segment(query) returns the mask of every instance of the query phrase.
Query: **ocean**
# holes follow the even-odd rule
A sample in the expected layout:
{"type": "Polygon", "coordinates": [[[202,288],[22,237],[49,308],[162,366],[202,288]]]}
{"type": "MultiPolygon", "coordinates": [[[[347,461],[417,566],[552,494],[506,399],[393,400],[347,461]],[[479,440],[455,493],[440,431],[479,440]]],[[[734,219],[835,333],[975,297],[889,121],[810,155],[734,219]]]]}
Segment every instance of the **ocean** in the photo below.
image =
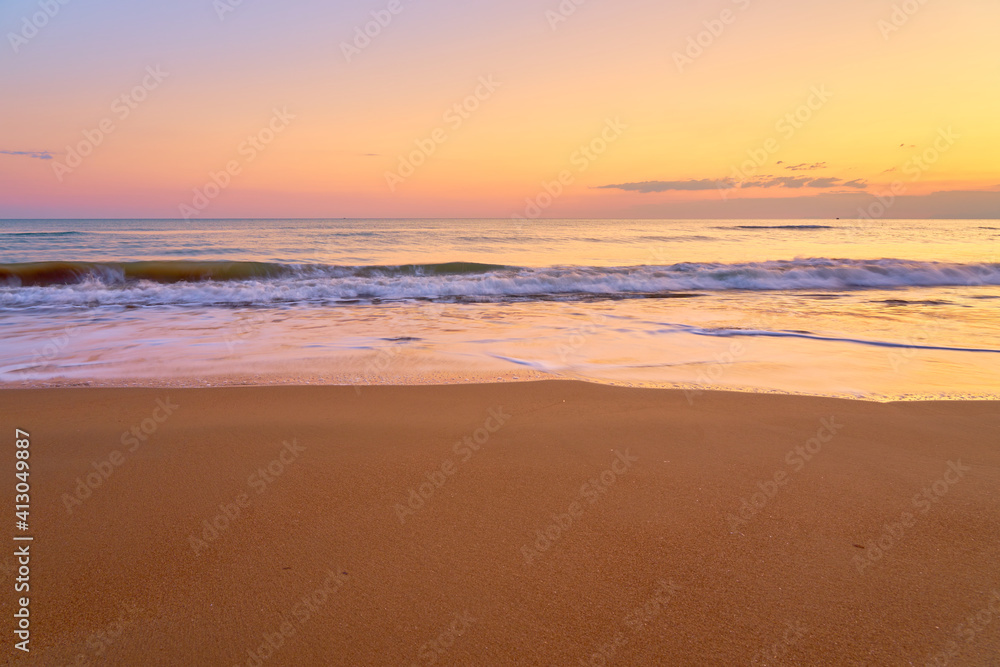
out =
{"type": "Polygon", "coordinates": [[[466,382],[569,378],[631,386],[679,387],[694,401],[701,390],[722,389],[857,397],[876,400],[942,398],[998,398],[1000,391],[1000,220],[534,220],[329,220],[0,220],[0,382],[10,386],[90,385],[347,384],[466,382]]]}

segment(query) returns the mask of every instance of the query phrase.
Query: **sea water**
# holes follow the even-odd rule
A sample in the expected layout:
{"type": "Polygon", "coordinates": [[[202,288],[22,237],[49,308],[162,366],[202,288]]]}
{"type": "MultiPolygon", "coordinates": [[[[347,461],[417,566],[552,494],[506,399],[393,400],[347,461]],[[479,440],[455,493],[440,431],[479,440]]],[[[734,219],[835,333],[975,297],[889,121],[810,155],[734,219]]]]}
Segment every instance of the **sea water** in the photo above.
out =
{"type": "Polygon", "coordinates": [[[450,382],[570,378],[637,386],[683,387],[690,393],[715,388],[867,397],[876,399],[997,397],[1000,384],[1000,222],[977,220],[534,220],[0,220],[0,382],[11,385],[301,383],[348,384],[450,382]]]}

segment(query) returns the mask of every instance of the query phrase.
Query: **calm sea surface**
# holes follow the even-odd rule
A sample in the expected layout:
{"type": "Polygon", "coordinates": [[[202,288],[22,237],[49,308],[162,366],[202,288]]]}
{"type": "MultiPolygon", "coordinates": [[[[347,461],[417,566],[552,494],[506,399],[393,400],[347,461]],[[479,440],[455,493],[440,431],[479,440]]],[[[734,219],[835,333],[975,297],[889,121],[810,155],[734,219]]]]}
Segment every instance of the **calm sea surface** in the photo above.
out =
{"type": "Polygon", "coordinates": [[[562,377],[641,386],[677,386],[693,389],[725,388],[887,398],[998,396],[1000,385],[1000,221],[732,221],[539,220],[519,225],[509,220],[113,220],[0,221],[0,382],[18,384],[300,382],[350,384],[473,381],[562,377]]]}

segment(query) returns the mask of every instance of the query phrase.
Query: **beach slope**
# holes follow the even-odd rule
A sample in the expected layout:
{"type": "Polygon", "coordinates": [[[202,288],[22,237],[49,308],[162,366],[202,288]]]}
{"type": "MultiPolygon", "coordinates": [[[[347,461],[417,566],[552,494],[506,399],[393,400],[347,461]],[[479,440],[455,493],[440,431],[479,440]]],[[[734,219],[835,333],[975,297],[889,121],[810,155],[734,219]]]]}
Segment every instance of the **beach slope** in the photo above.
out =
{"type": "MultiPolygon", "coordinates": [[[[5,657],[25,664],[402,665],[710,665],[763,664],[874,665],[997,664],[1000,646],[1000,408],[996,402],[878,403],[795,396],[632,389],[562,381],[409,387],[244,387],[189,389],[47,389],[0,391],[2,446],[10,473],[2,497],[14,507],[15,428],[30,432],[31,528],[30,550],[31,653],[4,648],[5,657]]],[[[13,582],[17,562],[9,548],[0,563],[13,582]]],[[[9,587],[4,607],[13,610],[18,597],[9,587]]]]}

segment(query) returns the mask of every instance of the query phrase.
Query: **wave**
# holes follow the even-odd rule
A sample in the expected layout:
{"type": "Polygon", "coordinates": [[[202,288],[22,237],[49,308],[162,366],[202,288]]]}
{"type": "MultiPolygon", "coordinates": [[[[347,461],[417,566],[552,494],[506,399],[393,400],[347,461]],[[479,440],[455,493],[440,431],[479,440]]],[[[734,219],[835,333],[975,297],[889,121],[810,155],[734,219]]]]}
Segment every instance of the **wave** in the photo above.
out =
{"type": "Polygon", "coordinates": [[[38,232],[0,232],[0,237],[50,237],[86,235],[89,232],[71,231],[40,231],[38,232]]]}
{"type": "Polygon", "coordinates": [[[795,338],[828,342],[840,342],[871,346],[904,349],[914,349],[936,351],[949,351],[987,353],[1000,353],[1000,349],[934,345],[909,342],[898,342],[846,337],[826,336],[804,331],[780,331],[724,328],[711,329],[688,325],[673,324],[657,333],[673,333],[680,332],[703,336],[726,337],[742,337],[795,338]]]}
{"type": "Polygon", "coordinates": [[[176,260],[114,263],[110,262],[41,262],[10,264],[0,264],[0,283],[17,286],[44,286],[76,284],[95,280],[108,285],[119,285],[144,281],[163,283],[273,279],[301,276],[356,277],[374,277],[384,275],[410,275],[414,276],[455,275],[485,272],[507,268],[501,265],[457,262],[434,264],[387,266],[340,267],[321,265],[287,265],[263,262],[197,261],[176,260]]]}
{"type": "Polygon", "coordinates": [[[262,262],[208,262],[174,261],[112,263],[50,262],[0,265],[0,307],[141,305],[220,306],[294,304],[334,305],[348,303],[412,300],[482,301],[659,298],[697,296],[699,292],[739,290],[808,290],[832,295],[836,291],[924,287],[1000,285],[1000,263],[961,264],[895,259],[863,260],[814,258],[783,261],[735,263],[688,263],[620,267],[558,266],[534,268],[467,262],[374,266],[293,265],[262,262]]]}
{"type": "Polygon", "coordinates": [[[41,262],[10,264],[0,264],[0,281],[17,286],[39,286],[76,284],[91,281],[95,281],[108,285],[122,284],[130,282],[145,281],[164,283],[189,282],[209,280],[244,280],[258,278],[279,277],[283,272],[280,265],[252,262],[216,262],[163,261],[157,262],[104,263],[92,262],[41,262]]]}
{"type": "Polygon", "coordinates": [[[724,229],[742,229],[746,230],[753,229],[771,230],[780,229],[793,230],[791,229],[804,230],[837,229],[836,227],[827,225],[738,225],[731,227],[721,227],[724,229]]]}

